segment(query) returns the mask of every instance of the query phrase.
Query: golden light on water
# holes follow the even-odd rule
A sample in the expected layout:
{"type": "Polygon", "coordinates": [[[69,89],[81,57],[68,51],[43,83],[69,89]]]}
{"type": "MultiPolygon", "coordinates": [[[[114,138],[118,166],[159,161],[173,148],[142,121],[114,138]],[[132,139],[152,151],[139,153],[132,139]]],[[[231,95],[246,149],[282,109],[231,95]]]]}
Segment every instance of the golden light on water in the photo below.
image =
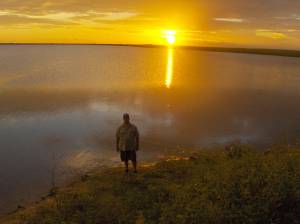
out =
{"type": "Polygon", "coordinates": [[[167,52],[167,57],[166,72],[165,85],[167,88],[171,88],[173,80],[173,49],[172,45],[174,45],[176,41],[176,33],[178,33],[174,30],[164,30],[163,32],[162,30],[163,38],[165,38],[169,46],[167,52]]]}
{"type": "Polygon", "coordinates": [[[172,83],[173,79],[173,48],[168,48],[167,59],[166,75],[165,84],[167,88],[171,88],[172,83]]]}

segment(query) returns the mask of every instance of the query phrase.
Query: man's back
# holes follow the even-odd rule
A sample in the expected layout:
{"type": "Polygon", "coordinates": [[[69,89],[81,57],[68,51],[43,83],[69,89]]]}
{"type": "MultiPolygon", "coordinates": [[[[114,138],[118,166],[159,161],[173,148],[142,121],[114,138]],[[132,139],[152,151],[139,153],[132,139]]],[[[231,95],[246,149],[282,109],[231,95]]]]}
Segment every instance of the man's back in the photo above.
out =
{"type": "Polygon", "coordinates": [[[126,174],[128,171],[128,161],[131,160],[134,167],[134,171],[136,174],[137,170],[137,164],[136,153],[139,149],[139,134],[138,130],[136,126],[130,123],[130,119],[129,114],[127,114],[127,113],[123,115],[123,119],[124,123],[117,129],[116,138],[116,148],[118,152],[120,152],[121,161],[125,162],[126,174]]]}
{"type": "Polygon", "coordinates": [[[137,148],[137,143],[138,145],[137,139],[139,135],[138,130],[136,126],[130,123],[126,124],[127,123],[123,123],[118,129],[116,134],[118,139],[119,139],[119,146],[118,144],[119,150],[125,151],[129,151],[136,150],[137,148]]]}

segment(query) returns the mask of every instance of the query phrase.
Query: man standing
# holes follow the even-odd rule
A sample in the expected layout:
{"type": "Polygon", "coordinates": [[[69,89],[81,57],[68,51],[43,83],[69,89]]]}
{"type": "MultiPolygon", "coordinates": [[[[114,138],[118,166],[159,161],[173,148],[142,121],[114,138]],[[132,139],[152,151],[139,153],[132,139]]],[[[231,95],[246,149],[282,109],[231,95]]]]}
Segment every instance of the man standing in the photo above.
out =
{"type": "Polygon", "coordinates": [[[139,149],[139,134],[138,130],[136,126],[130,123],[130,117],[128,113],[123,114],[123,124],[117,129],[116,138],[116,146],[117,152],[120,152],[121,160],[121,161],[125,163],[125,172],[128,173],[128,161],[131,160],[134,168],[134,172],[137,173],[137,166],[136,153],[139,149]]]}

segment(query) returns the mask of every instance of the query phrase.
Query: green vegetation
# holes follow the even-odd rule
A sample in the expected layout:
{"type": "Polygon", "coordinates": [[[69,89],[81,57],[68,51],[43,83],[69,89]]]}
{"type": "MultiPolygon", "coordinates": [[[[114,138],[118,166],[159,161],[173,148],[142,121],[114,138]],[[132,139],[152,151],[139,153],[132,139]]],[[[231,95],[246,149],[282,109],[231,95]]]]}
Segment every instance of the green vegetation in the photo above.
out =
{"type": "Polygon", "coordinates": [[[300,51],[298,50],[277,49],[270,49],[250,48],[234,48],[216,47],[184,47],[182,48],[190,49],[207,51],[218,52],[240,53],[245,54],[249,54],[268,55],[278,56],[291,57],[300,57],[300,51]]]}
{"type": "Polygon", "coordinates": [[[231,145],[225,149],[205,150],[200,151],[185,159],[164,161],[150,167],[141,168],[140,173],[125,175],[122,168],[112,168],[85,176],[68,187],[54,191],[48,198],[26,209],[19,210],[2,222],[9,224],[15,223],[30,224],[91,224],[114,223],[166,223],[170,224],[215,223],[250,223],[259,223],[288,224],[300,223],[300,151],[298,146],[276,146],[264,152],[254,150],[247,146],[231,145]]]}

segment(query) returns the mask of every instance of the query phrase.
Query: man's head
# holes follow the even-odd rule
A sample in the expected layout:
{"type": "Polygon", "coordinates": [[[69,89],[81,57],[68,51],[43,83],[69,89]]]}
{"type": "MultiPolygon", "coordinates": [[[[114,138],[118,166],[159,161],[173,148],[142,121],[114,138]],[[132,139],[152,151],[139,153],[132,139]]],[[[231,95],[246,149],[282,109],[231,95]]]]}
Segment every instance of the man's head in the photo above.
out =
{"type": "Polygon", "coordinates": [[[125,124],[129,124],[130,122],[130,117],[128,113],[124,113],[123,116],[123,120],[125,124]]]}

